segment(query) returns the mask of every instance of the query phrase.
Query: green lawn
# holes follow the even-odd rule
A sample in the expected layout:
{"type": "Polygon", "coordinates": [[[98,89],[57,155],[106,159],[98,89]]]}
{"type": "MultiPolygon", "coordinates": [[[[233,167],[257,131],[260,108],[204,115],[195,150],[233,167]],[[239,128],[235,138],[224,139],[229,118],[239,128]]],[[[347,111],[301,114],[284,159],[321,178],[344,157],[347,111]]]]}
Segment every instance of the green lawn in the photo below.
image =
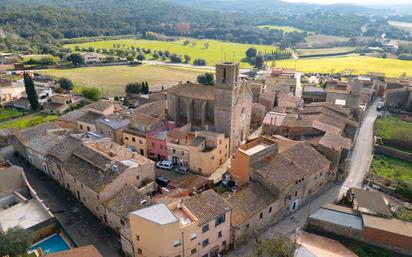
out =
{"type": "Polygon", "coordinates": [[[376,124],[376,135],[383,138],[390,139],[395,139],[408,140],[412,141],[412,123],[407,122],[395,117],[389,117],[387,118],[381,118],[377,119],[376,124]]]}
{"type": "Polygon", "coordinates": [[[412,184],[412,163],[401,160],[396,158],[390,157],[385,155],[375,154],[371,165],[370,172],[371,172],[391,180],[403,181],[412,184]]]}
{"type": "Polygon", "coordinates": [[[269,25],[262,25],[257,27],[261,29],[274,30],[281,30],[286,33],[295,32],[303,32],[303,30],[293,27],[289,26],[285,26],[269,25]]]}
{"type": "Polygon", "coordinates": [[[276,67],[281,67],[295,69],[302,72],[312,72],[329,73],[350,71],[356,74],[365,74],[369,72],[383,72],[389,77],[398,77],[405,73],[408,76],[412,76],[412,61],[406,61],[395,59],[386,59],[374,57],[358,56],[347,56],[343,57],[335,57],[315,58],[307,59],[289,60],[275,61],[276,67]]]}
{"type": "Polygon", "coordinates": [[[0,122],[6,121],[23,115],[27,112],[19,110],[10,108],[4,108],[0,107],[0,122]]]}
{"type": "Polygon", "coordinates": [[[205,72],[212,72],[203,69],[185,68],[157,65],[143,65],[139,66],[113,66],[91,67],[67,69],[53,69],[40,71],[41,74],[54,76],[55,77],[63,77],[73,80],[77,86],[96,87],[103,90],[103,96],[125,96],[125,85],[132,82],[137,82],[148,81],[149,86],[151,91],[159,91],[163,85],[164,89],[177,85],[180,81],[196,81],[197,76],[205,72]]]}
{"type": "Polygon", "coordinates": [[[32,114],[19,118],[3,122],[0,123],[0,131],[1,129],[10,128],[15,128],[22,129],[33,126],[43,123],[47,122],[54,121],[57,119],[57,115],[49,115],[38,113],[34,114],[32,114]]]}
{"type": "MultiPolygon", "coordinates": [[[[192,61],[197,58],[205,59],[208,66],[213,66],[218,63],[225,61],[235,61],[239,62],[246,57],[245,54],[246,50],[251,47],[255,47],[258,51],[265,52],[272,52],[275,48],[274,46],[266,45],[241,44],[236,43],[212,40],[182,39],[178,41],[172,41],[168,42],[164,41],[128,39],[122,40],[110,40],[76,44],[66,44],[64,47],[74,50],[76,45],[80,46],[80,48],[86,47],[105,48],[109,49],[113,47],[113,44],[120,44],[122,48],[132,46],[154,50],[170,51],[171,53],[175,53],[181,55],[189,55],[192,61]],[[183,45],[183,40],[188,40],[191,42],[187,45],[183,45]],[[208,48],[205,48],[205,43],[209,44],[208,48]],[[192,45],[193,42],[196,45],[192,45]]],[[[242,62],[240,67],[249,68],[250,64],[242,62]]]]}

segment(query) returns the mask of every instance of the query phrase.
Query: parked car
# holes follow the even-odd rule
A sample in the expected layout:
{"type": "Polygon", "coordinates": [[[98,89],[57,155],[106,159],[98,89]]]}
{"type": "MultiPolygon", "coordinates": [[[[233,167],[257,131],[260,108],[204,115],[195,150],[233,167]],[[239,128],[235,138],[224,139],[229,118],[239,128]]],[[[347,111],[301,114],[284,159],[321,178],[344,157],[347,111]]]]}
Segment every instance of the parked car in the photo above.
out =
{"type": "Polygon", "coordinates": [[[173,166],[173,165],[172,161],[164,160],[162,161],[160,161],[156,163],[156,167],[161,169],[172,170],[173,166]]]}
{"type": "Polygon", "coordinates": [[[186,175],[189,174],[189,168],[185,166],[180,166],[176,168],[175,171],[177,173],[182,175],[186,175]]]}
{"type": "Polygon", "coordinates": [[[170,180],[165,177],[161,176],[156,176],[156,182],[159,186],[163,187],[167,187],[170,181],[170,180]]]}

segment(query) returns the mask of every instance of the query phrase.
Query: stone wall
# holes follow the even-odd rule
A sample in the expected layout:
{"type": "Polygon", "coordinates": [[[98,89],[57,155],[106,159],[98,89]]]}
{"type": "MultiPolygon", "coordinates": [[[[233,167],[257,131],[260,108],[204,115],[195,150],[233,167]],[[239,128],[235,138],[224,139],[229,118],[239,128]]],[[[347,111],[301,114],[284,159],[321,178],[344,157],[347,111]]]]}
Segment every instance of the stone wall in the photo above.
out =
{"type": "MultiPolygon", "coordinates": [[[[374,147],[375,153],[387,155],[392,157],[400,159],[408,162],[412,162],[412,153],[411,153],[400,151],[396,149],[391,148],[376,144],[375,145],[374,147]]],[[[405,143],[407,143],[406,141],[405,143]]]]}

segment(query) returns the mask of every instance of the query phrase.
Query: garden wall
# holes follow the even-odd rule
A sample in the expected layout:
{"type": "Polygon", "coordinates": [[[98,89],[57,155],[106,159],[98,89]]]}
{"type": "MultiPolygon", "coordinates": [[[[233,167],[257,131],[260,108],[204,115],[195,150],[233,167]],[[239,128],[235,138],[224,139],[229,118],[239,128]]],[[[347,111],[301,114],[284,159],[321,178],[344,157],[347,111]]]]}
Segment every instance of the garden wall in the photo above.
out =
{"type": "Polygon", "coordinates": [[[395,149],[387,147],[381,145],[375,144],[374,149],[375,149],[375,153],[387,155],[392,157],[400,159],[405,161],[412,162],[412,153],[405,152],[395,149]]]}

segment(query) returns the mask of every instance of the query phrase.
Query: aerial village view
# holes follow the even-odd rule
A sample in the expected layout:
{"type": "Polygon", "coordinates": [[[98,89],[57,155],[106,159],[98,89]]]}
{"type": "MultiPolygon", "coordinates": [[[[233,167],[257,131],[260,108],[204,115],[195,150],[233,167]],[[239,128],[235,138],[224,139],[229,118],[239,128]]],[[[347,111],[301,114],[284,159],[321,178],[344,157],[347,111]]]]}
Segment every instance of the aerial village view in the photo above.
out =
{"type": "Polygon", "coordinates": [[[406,0],[173,0],[0,0],[0,257],[357,257],[412,257],[412,0],[406,0]]]}

